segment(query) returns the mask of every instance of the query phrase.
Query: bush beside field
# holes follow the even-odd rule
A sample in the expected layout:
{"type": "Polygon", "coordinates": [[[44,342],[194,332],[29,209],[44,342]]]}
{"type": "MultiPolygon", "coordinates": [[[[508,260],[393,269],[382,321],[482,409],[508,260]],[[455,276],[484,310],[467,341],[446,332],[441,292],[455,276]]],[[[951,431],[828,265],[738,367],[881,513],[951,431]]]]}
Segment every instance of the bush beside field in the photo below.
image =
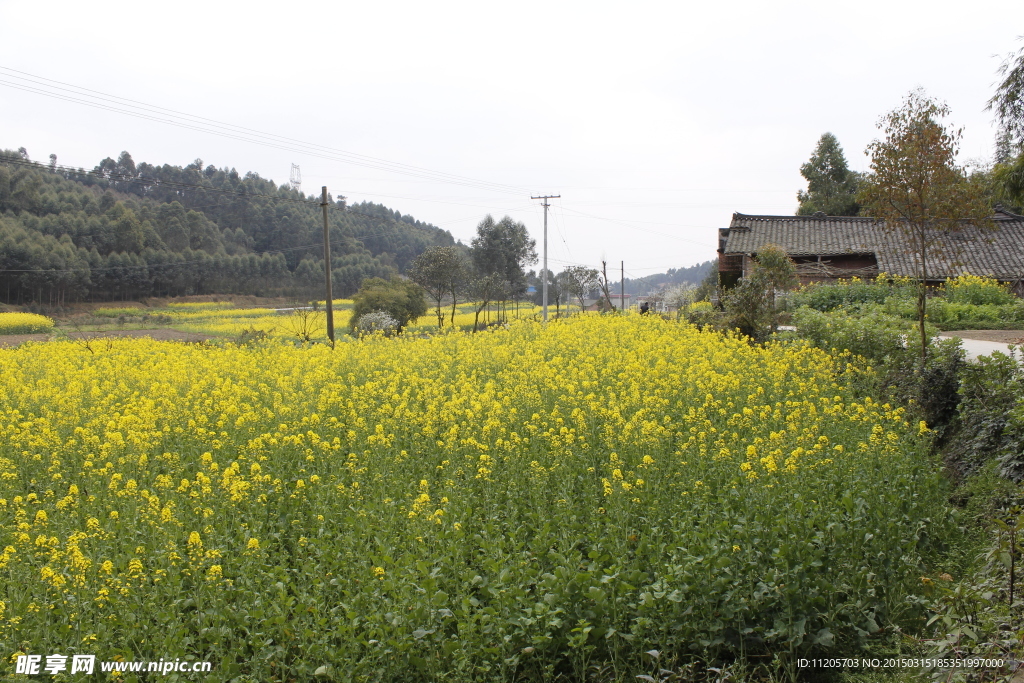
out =
{"type": "Polygon", "coordinates": [[[846,387],[846,362],[805,346],[752,347],[745,341],[648,316],[589,316],[472,335],[366,340],[337,346],[208,347],[122,339],[92,353],[68,342],[0,352],[0,649],[7,654],[23,651],[97,654],[102,659],[196,658],[215,661],[213,680],[309,680],[318,669],[337,680],[468,681],[586,679],[595,664],[617,681],[650,671],[652,649],[668,668],[699,658],[705,665],[742,661],[785,666],[798,656],[862,652],[881,629],[894,624],[911,633],[924,626],[925,582],[936,552],[956,533],[938,468],[925,454],[926,428],[846,387]]]}

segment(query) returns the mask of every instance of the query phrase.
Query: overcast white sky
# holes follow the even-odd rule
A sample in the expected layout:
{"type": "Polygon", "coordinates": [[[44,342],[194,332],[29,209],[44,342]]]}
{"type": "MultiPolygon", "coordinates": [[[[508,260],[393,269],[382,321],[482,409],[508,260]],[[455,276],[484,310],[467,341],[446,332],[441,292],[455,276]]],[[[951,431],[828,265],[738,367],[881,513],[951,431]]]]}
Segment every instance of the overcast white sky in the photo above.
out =
{"type": "Polygon", "coordinates": [[[0,66],[329,148],[503,185],[497,189],[438,182],[200,132],[0,86],[0,148],[25,147],[36,161],[56,153],[60,164],[88,167],[128,149],[137,162],[185,164],[196,158],[286,182],[292,162],[300,165],[307,195],[324,186],[355,201],[375,201],[449,230],[467,244],[485,213],[522,219],[541,245],[542,211],[530,194],[556,194],[549,223],[550,268],[607,260],[617,279],[620,259],[631,278],[714,258],[717,228],[728,225],[732,213],[792,214],[804,182],[798,171],[826,130],[836,134],[854,170],[867,170],[864,148],[878,133],[874,123],[917,86],[951,106],[953,123],[965,127],[962,158],[990,158],[994,147],[991,115],[985,110],[1002,57],[1024,45],[1024,2],[995,0],[964,2],[582,2],[343,1],[274,3],[258,2],[32,2],[0,0],[0,66]]]}

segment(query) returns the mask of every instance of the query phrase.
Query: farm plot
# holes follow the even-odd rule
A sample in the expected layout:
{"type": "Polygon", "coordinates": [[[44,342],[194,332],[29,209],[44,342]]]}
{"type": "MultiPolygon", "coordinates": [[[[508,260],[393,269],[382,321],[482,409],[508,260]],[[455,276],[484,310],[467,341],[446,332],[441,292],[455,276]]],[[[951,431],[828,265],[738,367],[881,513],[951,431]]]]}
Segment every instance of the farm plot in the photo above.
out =
{"type": "Polygon", "coordinates": [[[887,622],[911,630],[923,624],[917,598],[931,553],[953,532],[937,467],[924,456],[923,425],[906,423],[902,410],[857,397],[846,385],[846,367],[820,351],[801,347],[754,348],[737,339],[650,317],[584,316],[548,324],[524,322],[496,332],[362,341],[328,346],[205,346],[125,339],[91,352],[65,341],[0,352],[0,653],[94,653],[101,659],[193,658],[215,662],[211,680],[309,680],[317,672],[336,680],[584,680],[595,664],[617,681],[650,671],[649,649],[661,651],[661,663],[785,660],[813,653],[854,653],[887,622]]]}

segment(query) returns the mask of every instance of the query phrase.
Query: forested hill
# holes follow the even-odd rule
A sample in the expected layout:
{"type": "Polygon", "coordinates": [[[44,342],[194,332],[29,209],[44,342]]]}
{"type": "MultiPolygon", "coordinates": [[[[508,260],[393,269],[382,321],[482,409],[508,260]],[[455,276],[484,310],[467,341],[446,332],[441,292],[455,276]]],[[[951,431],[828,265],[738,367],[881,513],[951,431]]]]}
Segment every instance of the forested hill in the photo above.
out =
{"type": "MultiPolygon", "coordinates": [[[[256,174],[204,165],[200,159],[185,167],[136,163],[126,151],[116,160],[107,157],[91,172],[32,162],[23,151],[0,151],[0,302],[13,303],[111,299],[215,293],[309,296],[321,293],[323,280],[322,213],[319,196],[308,197],[256,174]]],[[[365,203],[348,206],[329,197],[334,291],[338,297],[353,294],[364,277],[387,277],[406,270],[413,259],[431,245],[454,245],[452,234],[380,205],[365,203]]]]}
{"type": "MultiPolygon", "coordinates": [[[[685,268],[673,268],[664,273],[659,273],[639,278],[625,278],[624,285],[625,293],[636,296],[641,296],[677,285],[685,283],[699,284],[716,265],[716,261],[707,261],[685,268]]],[[[616,285],[611,289],[617,293],[618,289],[616,285]]]]}

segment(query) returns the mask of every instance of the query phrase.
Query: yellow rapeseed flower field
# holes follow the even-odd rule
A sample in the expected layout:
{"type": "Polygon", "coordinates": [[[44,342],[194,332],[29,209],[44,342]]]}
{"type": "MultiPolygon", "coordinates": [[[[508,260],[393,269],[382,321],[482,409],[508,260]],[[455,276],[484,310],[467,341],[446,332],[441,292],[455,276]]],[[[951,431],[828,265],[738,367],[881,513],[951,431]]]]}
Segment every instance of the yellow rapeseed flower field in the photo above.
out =
{"type": "Polygon", "coordinates": [[[623,681],[650,667],[641,654],[653,648],[678,659],[698,654],[710,661],[766,653],[848,652],[894,615],[913,621],[912,601],[932,541],[948,533],[941,480],[922,452],[923,426],[907,423],[902,410],[859,396],[845,384],[851,368],[819,351],[799,346],[752,347],[745,341],[652,317],[594,315],[474,334],[364,339],[328,347],[193,345],[124,338],[92,353],[73,343],[56,342],[0,352],[0,652],[96,653],[101,659],[195,658],[214,661],[214,680],[309,680],[317,669],[341,680],[546,680],[555,670],[582,681],[591,663],[607,664],[623,681]]]}
{"type": "Polygon", "coordinates": [[[0,334],[19,334],[48,333],[54,329],[54,321],[50,318],[39,314],[16,312],[2,312],[0,316],[0,334]]]}
{"type": "Polygon", "coordinates": [[[167,304],[167,307],[172,310],[191,311],[225,309],[229,309],[234,305],[229,301],[211,301],[207,302],[172,302],[167,304]]]}

